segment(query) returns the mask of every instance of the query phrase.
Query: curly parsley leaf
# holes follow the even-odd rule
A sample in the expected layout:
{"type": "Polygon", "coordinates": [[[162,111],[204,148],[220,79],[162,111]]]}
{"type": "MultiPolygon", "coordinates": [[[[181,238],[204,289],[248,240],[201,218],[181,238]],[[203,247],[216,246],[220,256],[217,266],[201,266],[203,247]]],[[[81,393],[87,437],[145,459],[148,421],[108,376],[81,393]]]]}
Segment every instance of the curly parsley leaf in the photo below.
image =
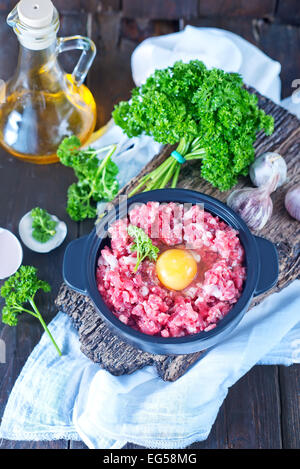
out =
{"type": "Polygon", "coordinates": [[[153,244],[151,240],[144,230],[134,225],[129,225],[127,229],[129,236],[134,239],[134,243],[130,249],[137,252],[137,261],[134,270],[136,272],[139,266],[144,259],[148,257],[151,260],[155,261],[157,258],[159,252],[159,248],[153,244]]]}
{"type": "Polygon", "coordinates": [[[32,224],[32,234],[33,238],[39,242],[44,243],[53,237],[56,233],[56,229],[57,223],[46,210],[36,207],[31,210],[32,224]]]}
{"type": "Polygon", "coordinates": [[[34,299],[38,290],[42,290],[45,292],[49,292],[51,288],[48,282],[41,280],[37,277],[37,269],[32,266],[21,266],[17,272],[6,280],[1,288],[1,295],[5,300],[5,305],[2,311],[2,322],[11,326],[15,326],[17,325],[20,314],[26,312],[38,319],[49,336],[59,355],[62,354],[40,313],[34,299]]]}
{"type": "Polygon", "coordinates": [[[105,202],[111,201],[117,194],[119,189],[119,185],[117,180],[118,168],[116,164],[110,159],[117,146],[113,145],[97,150],[91,148],[85,149],[80,148],[81,144],[79,139],[75,135],[63,140],[58,149],[57,154],[62,164],[66,166],[72,167],[79,182],[71,184],[68,190],[67,212],[74,221],[80,221],[89,218],[95,218],[97,214],[96,203],[100,201],[105,202]],[[98,159],[98,154],[105,151],[109,151],[102,161],[98,159]]]}

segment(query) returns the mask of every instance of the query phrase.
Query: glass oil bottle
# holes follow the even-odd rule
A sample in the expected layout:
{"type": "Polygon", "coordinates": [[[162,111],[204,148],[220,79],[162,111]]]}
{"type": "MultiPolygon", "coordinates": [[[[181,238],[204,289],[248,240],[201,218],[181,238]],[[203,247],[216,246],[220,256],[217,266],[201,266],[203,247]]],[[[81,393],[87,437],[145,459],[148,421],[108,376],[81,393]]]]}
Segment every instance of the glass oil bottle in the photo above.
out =
{"type": "Polygon", "coordinates": [[[14,76],[4,84],[1,95],[0,112],[0,143],[8,152],[25,161],[43,164],[50,163],[57,161],[56,151],[63,138],[74,134],[78,136],[83,144],[87,141],[94,129],[96,122],[96,106],[93,96],[83,82],[96,54],[95,44],[88,38],[80,36],[57,38],[57,34],[59,27],[59,18],[58,13],[50,0],[21,0],[8,16],[7,21],[17,35],[20,45],[18,64],[14,76]],[[59,65],[57,58],[60,53],[76,49],[83,50],[72,74],[66,74],[59,65]]]}

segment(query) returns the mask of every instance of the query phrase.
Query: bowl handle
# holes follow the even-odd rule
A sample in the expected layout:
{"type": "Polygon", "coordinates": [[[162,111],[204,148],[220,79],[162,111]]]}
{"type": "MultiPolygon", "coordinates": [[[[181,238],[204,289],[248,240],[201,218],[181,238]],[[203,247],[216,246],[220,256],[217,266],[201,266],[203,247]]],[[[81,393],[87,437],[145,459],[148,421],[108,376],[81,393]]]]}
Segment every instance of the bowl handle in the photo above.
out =
{"type": "Polygon", "coordinates": [[[85,271],[84,266],[86,243],[88,236],[84,236],[70,242],[67,247],[65,251],[63,262],[63,278],[66,284],[76,291],[82,294],[86,294],[85,277],[85,271]]]}
{"type": "Polygon", "coordinates": [[[255,238],[259,252],[260,260],[260,273],[257,285],[255,291],[254,296],[260,295],[260,294],[265,292],[275,286],[278,280],[279,268],[277,249],[273,243],[266,239],[261,237],[255,236],[255,238]]]}

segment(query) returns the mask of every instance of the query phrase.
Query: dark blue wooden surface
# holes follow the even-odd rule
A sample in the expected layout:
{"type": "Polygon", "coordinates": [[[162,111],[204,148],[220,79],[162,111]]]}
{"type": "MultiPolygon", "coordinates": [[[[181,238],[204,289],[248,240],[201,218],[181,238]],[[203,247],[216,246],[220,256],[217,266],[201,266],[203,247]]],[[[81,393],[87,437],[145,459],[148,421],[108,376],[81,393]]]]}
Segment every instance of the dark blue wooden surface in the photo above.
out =
{"type": "MultiPolygon", "coordinates": [[[[130,56],[137,43],[146,37],[177,31],[188,23],[197,25],[222,27],[236,32],[260,47],[273,58],[282,62],[283,97],[292,94],[291,81],[300,76],[299,45],[300,23],[300,3],[294,0],[242,1],[195,0],[183,1],[110,0],[85,2],[80,0],[54,0],[55,5],[62,13],[60,35],[82,34],[91,36],[95,41],[99,52],[87,80],[88,84],[96,99],[98,108],[98,125],[104,124],[109,118],[113,105],[121,99],[127,99],[133,85],[130,67],[130,56]]],[[[294,365],[287,368],[279,366],[256,366],[231,388],[207,440],[191,446],[196,448],[300,448],[300,365],[294,365]]],[[[0,227],[6,227],[16,233],[21,216],[38,203],[65,221],[68,226],[68,237],[62,246],[48,256],[36,254],[24,248],[24,263],[37,266],[42,277],[49,281],[53,287],[51,295],[41,295],[40,306],[48,323],[56,313],[53,301],[61,281],[61,265],[64,249],[68,241],[90,231],[90,222],[77,224],[70,220],[65,211],[66,191],[73,178],[72,171],[58,164],[46,166],[37,166],[20,162],[0,149],[0,227]]],[[[16,329],[0,324],[0,337],[6,344],[6,364],[0,364],[0,413],[1,417],[11,389],[28,356],[41,335],[42,329],[33,318],[24,316],[16,329]]],[[[15,3],[8,0],[0,0],[0,78],[5,79],[13,73],[17,57],[17,42],[15,36],[5,23],[6,14],[15,3]]],[[[2,440],[0,448],[50,448],[70,449],[86,448],[83,443],[68,441],[44,442],[19,442],[2,440]]],[[[62,59],[64,67],[71,69],[74,57],[65,55],[62,59]]],[[[128,443],[127,448],[136,447],[128,443]]]]}

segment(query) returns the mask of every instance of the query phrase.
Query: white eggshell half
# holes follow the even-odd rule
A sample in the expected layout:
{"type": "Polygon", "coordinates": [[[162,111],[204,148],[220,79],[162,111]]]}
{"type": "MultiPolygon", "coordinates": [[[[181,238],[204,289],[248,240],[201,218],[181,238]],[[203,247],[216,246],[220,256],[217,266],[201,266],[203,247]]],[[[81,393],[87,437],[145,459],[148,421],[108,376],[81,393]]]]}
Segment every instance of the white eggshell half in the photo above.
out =
{"type": "Polygon", "coordinates": [[[6,229],[0,228],[0,279],[4,279],[12,275],[17,271],[20,266],[22,262],[23,256],[23,252],[22,247],[19,241],[13,233],[6,229]]]}
{"type": "Polygon", "coordinates": [[[59,220],[56,216],[52,215],[51,216],[52,219],[58,222],[56,226],[56,234],[48,241],[44,243],[39,242],[32,237],[32,221],[31,212],[27,212],[22,218],[19,223],[19,234],[22,241],[27,247],[33,251],[41,253],[46,253],[58,247],[64,240],[66,236],[67,232],[67,227],[65,223],[59,220]]]}

